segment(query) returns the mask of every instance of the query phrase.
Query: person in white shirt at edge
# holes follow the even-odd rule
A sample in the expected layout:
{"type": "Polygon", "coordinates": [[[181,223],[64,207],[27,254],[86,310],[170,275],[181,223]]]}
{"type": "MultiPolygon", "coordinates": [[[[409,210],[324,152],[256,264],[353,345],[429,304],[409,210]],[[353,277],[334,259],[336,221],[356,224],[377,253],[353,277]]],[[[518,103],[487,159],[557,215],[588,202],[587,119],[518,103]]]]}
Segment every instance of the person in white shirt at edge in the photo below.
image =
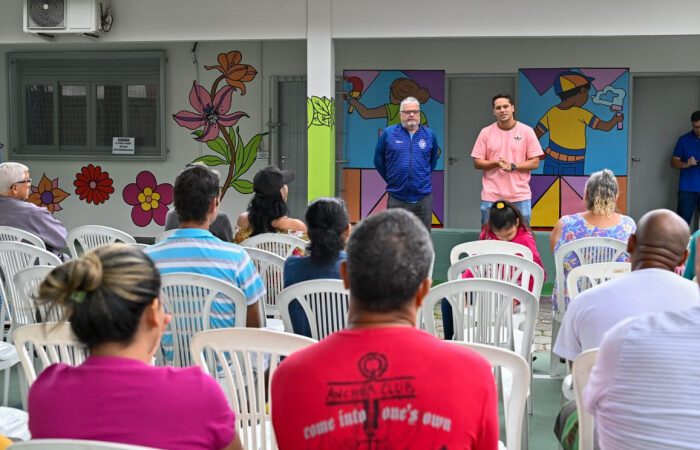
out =
{"type": "MultiPolygon", "coordinates": [[[[631,273],[584,291],[572,300],[567,309],[553,350],[556,354],[570,361],[574,360],[581,352],[598,347],[605,333],[620,321],[644,313],[681,310],[700,305],[700,293],[696,284],[674,273],[675,268],[685,262],[688,252],[689,228],[682,218],[670,210],[661,209],[648,212],[640,219],[636,232],[630,236],[627,247],[631,262],[631,273]]],[[[561,436],[567,428],[565,424],[575,409],[575,404],[571,401],[563,407],[556,421],[555,433],[564,446],[574,439],[575,435],[561,436]]]]}
{"type": "MultiPolygon", "coordinates": [[[[593,368],[583,396],[584,408],[594,416],[600,448],[604,450],[631,449],[659,450],[682,449],[700,449],[700,409],[697,402],[700,397],[700,366],[694,362],[694,356],[700,354],[700,306],[687,309],[645,314],[620,322],[605,335],[600,345],[597,363],[593,368]]],[[[700,268],[700,260],[695,259],[696,273],[700,268]]],[[[672,298],[675,292],[668,292],[668,299],[672,298]]]]}

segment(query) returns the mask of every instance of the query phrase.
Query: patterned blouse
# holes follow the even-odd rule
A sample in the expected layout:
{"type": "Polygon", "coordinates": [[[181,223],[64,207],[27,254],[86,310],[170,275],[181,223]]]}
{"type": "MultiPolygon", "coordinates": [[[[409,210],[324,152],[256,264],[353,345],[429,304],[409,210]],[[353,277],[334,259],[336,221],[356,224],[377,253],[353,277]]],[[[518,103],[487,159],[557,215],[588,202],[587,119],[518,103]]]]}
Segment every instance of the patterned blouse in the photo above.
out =
{"type": "MultiPolygon", "coordinates": [[[[562,230],[561,235],[555,245],[554,253],[564,244],[576,240],[588,237],[602,237],[613,238],[622,241],[627,242],[630,235],[634,233],[636,229],[636,225],[633,219],[625,215],[621,215],[621,219],[619,223],[611,227],[603,228],[596,227],[588,222],[583,218],[582,213],[577,213],[572,215],[568,215],[561,218],[562,230]]],[[[564,281],[572,269],[580,265],[578,258],[575,254],[569,254],[564,259],[564,281]]],[[[555,283],[552,295],[552,309],[557,312],[557,287],[555,278],[555,283]]],[[[568,290],[564,286],[565,300],[565,304],[568,305],[569,299],[568,290]]],[[[625,256],[617,261],[624,262],[629,262],[629,258],[625,256]]]]}

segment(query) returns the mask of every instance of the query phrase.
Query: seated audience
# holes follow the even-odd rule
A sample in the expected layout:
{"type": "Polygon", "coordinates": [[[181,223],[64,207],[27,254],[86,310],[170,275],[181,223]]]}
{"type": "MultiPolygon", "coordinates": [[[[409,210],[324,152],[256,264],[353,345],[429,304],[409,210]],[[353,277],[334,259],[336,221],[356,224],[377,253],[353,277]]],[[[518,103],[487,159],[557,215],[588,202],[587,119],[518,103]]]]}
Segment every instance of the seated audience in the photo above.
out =
{"type": "Polygon", "coordinates": [[[76,367],[65,364],[53,364],[40,374],[30,390],[28,400],[29,426],[33,439],[53,438],[98,440],[169,449],[242,449],[235,431],[235,417],[223,392],[214,379],[196,367],[185,368],[155,367],[150,365],[170,316],[165,313],[160,298],[161,278],[153,262],[140,249],[122,244],[114,244],[97,249],[54,269],[40,286],[37,300],[63,310],[74,334],[89,350],[89,356],[84,363],[76,367]]]}
{"type": "MultiPolygon", "coordinates": [[[[602,450],[628,449],[700,449],[700,430],[698,426],[697,381],[700,377],[700,367],[693,362],[693,357],[700,352],[700,307],[646,314],[619,323],[606,334],[600,345],[597,362],[593,368],[583,396],[584,408],[594,416],[599,445],[602,450]]],[[[670,291],[664,300],[672,300],[674,293],[670,291]]]]}
{"type": "Polygon", "coordinates": [[[252,236],[265,233],[286,233],[305,238],[307,227],[302,221],[288,217],[288,210],[286,202],[288,194],[288,183],[294,180],[294,173],[288,170],[281,170],[275,166],[271,165],[257,172],[253,179],[254,196],[250,202],[247,211],[240,215],[237,222],[237,232],[234,238],[234,242],[239,243],[252,236]]]}
{"type": "MultiPolygon", "coordinates": [[[[619,191],[616,178],[611,170],[605,169],[591,175],[585,184],[584,200],[587,211],[561,217],[553,229],[550,236],[550,244],[553,253],[566,243],[588,237],[604,237],[617,239],[626,242],[631,234],[635,232],[635,224],[633,218],[615,212],[619,191]]],[[[564,260],[564,280],[572,269],[580,265],[577,255],[569,255],[564,260]]],[[[552,297],[552,304],[553,310],[558,311],[556,279],[552,297]]],[[[565,303],[568,304],[568,293],[564,286],[565,298],[565,303]]]]}
{"type": "Polygon", "coordinates": [[[353,230],[348,243],[347,260],[341,263],[341,276],[350,293],[348,328],[286,358],[279,366],[272,379],[272,421],[280,449],[331,449],[363,448],[370,443],[372,448],[438,448],[497,449],[498,427],[496,387],[489,362],[469,350],[440,340],[416,328],[416,314],[431,285],[429,271],[432,255],[432,245],[429,233],[417,217],[404,209],[390,209],[369,217],[353,230]],[[450,395],[438,395],[439,388],[450,386],[450,395]]]}
{"type": "MultiPolygon", "coordinates": [[[[605,333],[622,320],[645,313],[682,310],[700,305],[700,294],[696,284],[674,273],[675,267],[684,263],[688,253],[687,246],[689,234],[687,223],[674,212],[667,210],[654,210],[641,217],[637,231],[630,236],[628,243],[632,272],[584,291],[571,301],[566,312],[552,352],[572,362],[582,352],[599,346],[605,333]]],[[[560,435],[567,429],[566,422],[570,420],[575,409],[575,403],[564,406],[558,419],[555,434],[560,435]]],[[[572,436],[562,436],[566,442],[572,442],[572,436]]]]}
{"type": "MultiPolygon", "coordinates": [[[[503,200],[498,200],[492,204],[489,210],[488,222],[482,228],[479,240],[498,240],[511,242],[525,246],[532,251],[534,262],[544,269],[543,263],[539,254],[534,236],[518,208],[510,202],[503,200]]],[[[441,306],[444,336],[446,340],[451,340],[454,334],[452,309],[447,301],[442,301],[441,306]]],[[[472,278],[472,272],[467,270],[462,274],[462,278],[472,278]]],[[[528,288],[532,291],[534,282],[531,278],[528,288]]]]}
{"type": "Polygon", "coordinates": [[[28,167],[22,164],[14,162],[0,163],[0,226],[8,226],[24,230],[33,233],[43,240],[48,250],[63,258],[62,249],[66,248],[66,239],[67,233],[65,228],[46,208],[42,208],[26,201],[31,191],[31,180],[28,167]]]}
{"type": "MultiPolygon", "coordinates": [[[[346,259],[345,247],[351,228],[347,211],[343,201],[335,198],[319,198],[308,205],[305,217],[308,228],[308,234],[310,242],[307,248],[307,256],[291,256],[286,260],[284,268],[284,288],[305,281],[319,279],[340,279],[339,264],[346,259]]],[[[302,309],[298,302],[294,301],[290,305],[290,315],[295,333],[311,337],[311,333],[308,322],[302,309]]]]}
{"type": "MultiPolygon", "coordinates": [[[[181,172],[175,180],[174,191],[174,202],[181,227],[173,234],[164,240],[144,250],[154,261],[161,274],[180,272],[196,273],[206,275],[228,282],[244,291],[248,303],[246,321],[248,327],[260,327],[260,316],[259,301],[265,294],[265,287],[246,251],[236,244],[225,242],[215,237],[209,230],[210,223],[217,215],[219,204],[219,177],[206,167],[192,166],[181,172]]],[[[235,307],[229,299],[217,297],[212,304],[211,328],[233,326],[235,322],[235,307]]],[[[166,350],[166,357],[171,354],[172,336],[167,332],[163,339],[166,350]]]]}

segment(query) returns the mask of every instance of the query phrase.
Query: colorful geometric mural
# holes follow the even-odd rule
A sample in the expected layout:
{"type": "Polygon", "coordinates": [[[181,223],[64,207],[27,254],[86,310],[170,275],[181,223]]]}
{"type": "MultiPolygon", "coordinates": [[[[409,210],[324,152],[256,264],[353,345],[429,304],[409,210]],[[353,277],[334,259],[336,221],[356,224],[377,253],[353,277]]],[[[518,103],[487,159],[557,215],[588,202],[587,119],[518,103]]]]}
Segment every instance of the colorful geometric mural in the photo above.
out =
{"type": "Polygon", "coordinates": [[[142,171],[137,175],[135,183],[128,184],[123,190],[122,195],[125,202],[129,205],[133,206],[131,213],[132,222],[139,227],[146,227],[151,221],[155,221],[159,226],[164,226],[168,207],[173,201],[173,186],[168,183],[158,184],[154,175],[149,171],[142,171]]]}
{"type": "Polygon", "coordinates": [[[629,111],[629,70],[624,68],[547,68],[543,69],[519,69],[519,80],[518,119],[534,129],[545,152],[545,157],[540,166],[532,175],[531,182],[533,209],[531,226],[545,228],[552,227],[561,216],[585,209],[582,202],[583,190],[588,175],[605,168],[612,170],[617,177],[620,185],[620,199],[618,203],[621,212],[626,212],[626,187],[629,117],[624,114],[629,111]]]}
{"type": "Polygon", "coordinates": [[[27,199],[27,201],[41,207],[47,208],[52,214],[63,209],[60,204],[66,198],[71,195],[59,187],[59,178],[49,179],[44,173],[37,186],[31,186],[31,193],[27,199]]]}
{"type": "MultiPolygon", "coordinates": [[[[409,96],[417,98],[421,104],[421,124],[427,125],[436,135],[438,142],[443,150],[445,144],[444,131],[445,75],[444,71],[428,70],[346,70],[344,74],[347,107],[344,110],[344,159],[348,161],[345,167],[343,175],[345,182],[345,198],[353,222],[357,222],[368,215],[386,208],[387,199],[385,183],[374,168],[374,150],[380,133],[385,127],[400,123],[399,108],[401,100],[409,96]]],[[[440,157],[432,177],[433,203],[433,226],[441,227],[444,222],[444,158],[440,157]]]]}
{"type": "Polygon", "coordinates": [[[80,172],[76,173],[76,178],[72,184],[76,187],[75,193],[79,196],[80,200],[85,200],[87,204],[92,203],[98,205],[108,200],[114,191],[113,185],[113,181],[109,176],[109,172],[102,171],[102,167],[91,164],[87,166],[82,167],[80,172]]]}

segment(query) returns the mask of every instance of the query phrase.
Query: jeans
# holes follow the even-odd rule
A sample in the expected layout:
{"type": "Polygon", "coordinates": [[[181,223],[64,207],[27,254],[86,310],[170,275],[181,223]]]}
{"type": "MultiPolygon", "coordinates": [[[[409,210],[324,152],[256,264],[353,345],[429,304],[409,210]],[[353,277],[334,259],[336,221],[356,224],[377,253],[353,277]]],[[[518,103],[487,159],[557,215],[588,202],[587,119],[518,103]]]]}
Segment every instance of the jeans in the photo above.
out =
{"type": "Polygon", "coordinates": [[[294,334],[305,336],[311,338],[312,336],[310,326],[303,309],[301,305],[298,300],[293,300],[289,305],[289,312],[294,334]]]}
{"type": "Polygon", "coordinates": [[[581,160],[576,162],[565,162],[554,159],[547,155],[545,158],[544,163],[543,174],[549,175],[570,176],[580,176],[584,175],[585,160],[581,160]]]}
{"type": "Polygon", "coordinates": [[[678,196],[677,213],[690,225],[691,225],[693,214],[700,209],[700,192],[682,191],[678,191],[678,196]]]}
{"type": "MultiPolygon", "coordinates": [[[[527,225],[529,225],[531,216],[531,199],[521,201],[517,202],[511,202],[514,206],[518,208],[523,217],[527,225]]],[[[494,202],[481,201],[480,206],[482,225],[486,224],[489,219],[489,213],[490,209],[494,202]]]]}
{"type": "Polygon", "coordinates": [[[417,202],[413,203],[405,202],[395,198],[389,193],[387,208],[403,208],[415,214],[423,223],[429,232],[431,231],[432,215],[432,193],[430,193],[417,202]]]}

